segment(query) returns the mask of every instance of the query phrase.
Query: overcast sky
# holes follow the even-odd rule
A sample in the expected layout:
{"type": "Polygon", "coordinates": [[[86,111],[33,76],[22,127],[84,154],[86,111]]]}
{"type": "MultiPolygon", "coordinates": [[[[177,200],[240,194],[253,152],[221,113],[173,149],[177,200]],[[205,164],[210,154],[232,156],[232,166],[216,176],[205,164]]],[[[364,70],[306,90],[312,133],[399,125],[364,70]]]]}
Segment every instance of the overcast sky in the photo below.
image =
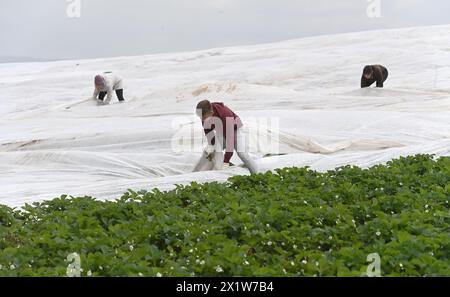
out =
{"type": "Polygon", "coordinates": [[[450,0],[444,0],[81,0],[81,14],[79,18],[68,18],[67,9],[70,0],[0,0],[0,56],[18,56],[51,59],[68,58],[92,58],[193,50],[217,47],[271,42],[316,35],[377,29],[446,24],[450,24],[450,0]],[[381,1],[381,18],[369,18],[366,11],[371,1],[381,1]]]}

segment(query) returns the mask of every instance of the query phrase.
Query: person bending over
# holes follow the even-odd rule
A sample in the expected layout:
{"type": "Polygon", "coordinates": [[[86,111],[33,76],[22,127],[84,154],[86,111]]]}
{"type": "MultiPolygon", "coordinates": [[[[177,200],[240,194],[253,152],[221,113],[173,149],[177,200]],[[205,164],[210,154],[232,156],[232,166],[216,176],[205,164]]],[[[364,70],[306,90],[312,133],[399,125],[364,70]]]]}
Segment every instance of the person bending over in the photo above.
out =
{"type": "Polygon", "coordinates": [[[95,76],[95,90],[93,95],[93,99],[95,99],[104,104],[109,104],[112,98],[114,90],[120,103],[125,101],[123,94],[123,80],[118,76],[111,74],[104,74],[95,76]]]}
{"type": "Polygon", "coordinates": [[[208,143],[207,147],[202,158],[212,160],[213,155],[216,151],[216,141],[219,141],[219,147],[226,150],[225,151],[223,162],[223,167],[228,167],[230,164],[230,160],[233,155],[234,150],[236,150],[237,154],[251,173],[257,173],[258,171],[257,165],[247,152],[245,142],[245,138],[242,131],[243,124],[239,117],[230,109],[222,103],[218,102],[211,102],[207,100],[203,100],[197,104],[196,111],[197,116],[201,119],[202,124],[208,143]]]}
{"type": "Polygon", "coordinates": [[[363,74],[361,80],[361,88],[363,88],[370,87],[375,81],[376,83],[376,87],[382,88],[384,87],[384,83],[386,80],[388,76],[388,71],[385,66],[379,65],[368,65],[364,67],[363,74]]]}

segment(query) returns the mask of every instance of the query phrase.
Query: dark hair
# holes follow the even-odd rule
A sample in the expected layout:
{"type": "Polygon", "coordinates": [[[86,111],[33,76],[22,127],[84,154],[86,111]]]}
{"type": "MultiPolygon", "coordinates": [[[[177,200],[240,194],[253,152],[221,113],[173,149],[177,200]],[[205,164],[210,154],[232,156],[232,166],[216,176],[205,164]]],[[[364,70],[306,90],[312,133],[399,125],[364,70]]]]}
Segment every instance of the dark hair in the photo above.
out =
{"type": "Polygon", "coordinates": [[[373,72],[372,66],[368,65],[364,67],[363,74],[365,75],[372,74],[373,72]]]}
{"type": "Polygon", "coordinates": [[[200,116],[203,117],[207,114],[213,111],[211,103],[207,100],[203,100],[198,103],[196,109],[196,113],[200,118],[200,116]]]}

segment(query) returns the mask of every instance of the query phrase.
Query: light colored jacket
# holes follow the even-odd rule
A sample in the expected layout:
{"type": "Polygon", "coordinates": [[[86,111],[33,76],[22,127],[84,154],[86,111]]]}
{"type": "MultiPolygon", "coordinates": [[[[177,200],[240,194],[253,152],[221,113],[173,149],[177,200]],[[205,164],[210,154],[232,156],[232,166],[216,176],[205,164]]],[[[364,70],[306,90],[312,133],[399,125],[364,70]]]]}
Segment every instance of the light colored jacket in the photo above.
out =
{"type": "Polygon", "coordinates": [[[96,99],[100,93],[101,92],[107,92],[107,95],[105,99],[104,98],[104,103],[108,103],[111,101],[114,91],[117,90],[123,89],[123,82],[122,78],[116,75],[112,74],[102,74],[103,78],[104,78],[106,83],[103,89],[99,88],[95,88],[93,96],[93,99],[96,99]]]}

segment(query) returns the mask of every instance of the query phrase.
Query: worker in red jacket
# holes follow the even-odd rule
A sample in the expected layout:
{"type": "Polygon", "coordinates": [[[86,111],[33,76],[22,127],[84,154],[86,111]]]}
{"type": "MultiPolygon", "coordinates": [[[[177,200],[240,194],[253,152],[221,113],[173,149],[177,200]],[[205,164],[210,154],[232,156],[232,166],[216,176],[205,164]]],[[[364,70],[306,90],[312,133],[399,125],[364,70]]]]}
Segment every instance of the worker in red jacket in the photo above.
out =
{"type": "Polygon", "coordinates": [[[229,166],[231,157],[233,156],[234,151],[236,151],[239,157],[243,162],[245,166],[249,169],[251,173],[257,173],[258,169],[256,164],[249,155],[246,149],[244,136],[241,130],[243,124],[239,117],[230,109],[222,103],[216,102],[211,103],[209,100],[204,100],[199,102],[196,108],[196,114],[201,118],[204,131],[208,141],[208,145],[204,153],[205,158],[212,160],[212,156],[217,150],[217,141],[219,141],[219,148],[225,149],[225,152],[223,162],[223,166],[215,167],[217,168],[229,166]]]}

